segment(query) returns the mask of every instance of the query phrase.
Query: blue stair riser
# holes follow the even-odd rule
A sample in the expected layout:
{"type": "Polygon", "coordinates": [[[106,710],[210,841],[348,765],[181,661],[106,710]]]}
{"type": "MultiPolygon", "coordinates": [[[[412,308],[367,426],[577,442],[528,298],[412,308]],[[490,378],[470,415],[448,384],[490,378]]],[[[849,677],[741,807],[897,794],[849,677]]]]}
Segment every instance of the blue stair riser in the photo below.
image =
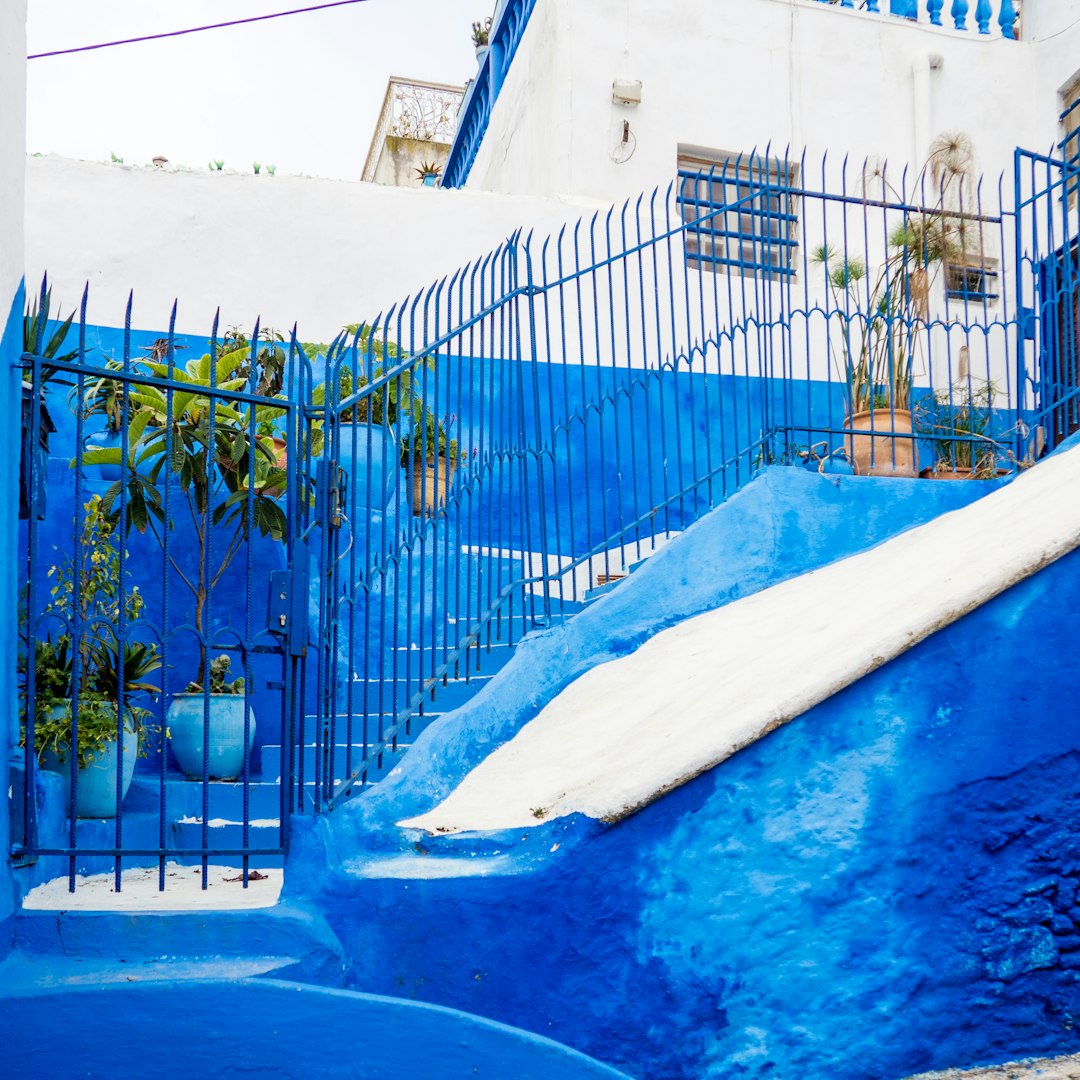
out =
{"type": "MultiPolygon", "coordinates": [[[[166,814],[169,821],[177,820],[186,816],[201,816],[203,811],[203,786],[201,782],[176,778],[168,780],[165,786],[166,814]]],[[[244,785],[239,782],[211,781],[207,786],[209,816],[239,819],[243,816],[244,785]]],[[[248,784],[248,818],[278,818],[280,807],[280,787],[276,782],[263,780],[248,784]]],[[[132,813],[151,815],[156,821],[159,808],[159,786],[152,778],[145,778],[134,784],[124,804],[125,821],[132,813]]],[[[251,765],[253,773],[258,765],[253,758],[251,765]]]]}
{"type": "MultiPolygon", "coordinates": [[[[348,746],[344,744],[336,745],[333,756],[333,775],[335,779],[344,779],[363,762],[363,745],[353,743],[351,758],[347,754],[348,746]]],[[[374,762],[368,772],[369,782],[381,779],[399,762],[401,757],[410,748],[411,742],[398,742],[398,752],[382,754],[382,763],[374,762]]],[[[263,776],[272,781],[279,776],[280,769],[280,747],[266,745],[263,749],[263,776]]],[[[316,761],[319,753],[313,745],[304,747],[303,774],[305,784],[314,783],[316,761]]],[[[326,769],[325,760],[320,769],[326,769]]]]}

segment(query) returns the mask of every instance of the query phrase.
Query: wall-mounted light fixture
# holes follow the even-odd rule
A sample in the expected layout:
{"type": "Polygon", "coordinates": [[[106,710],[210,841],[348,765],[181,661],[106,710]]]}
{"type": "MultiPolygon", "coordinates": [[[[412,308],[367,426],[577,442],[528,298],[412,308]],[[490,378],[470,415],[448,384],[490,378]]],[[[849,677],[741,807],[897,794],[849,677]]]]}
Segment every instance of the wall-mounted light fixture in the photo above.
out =
{"type": "Polygon", "coordinates": [[[642,82],[638,80],[615,80],[613,84],[612,99],[614,104],[631,106],[635,106],[641,104],[642,90],[642,82]]]}

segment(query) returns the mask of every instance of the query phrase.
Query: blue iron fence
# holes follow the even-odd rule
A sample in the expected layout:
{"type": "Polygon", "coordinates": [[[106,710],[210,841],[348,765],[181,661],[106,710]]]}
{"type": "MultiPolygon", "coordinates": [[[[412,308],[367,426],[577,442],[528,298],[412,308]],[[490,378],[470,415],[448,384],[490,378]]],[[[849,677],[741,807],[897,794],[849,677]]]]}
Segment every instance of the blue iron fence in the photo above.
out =
{"type": "MultiPolygon", "coordinates": [[[[196,729],[209,736],[214,657],[225,652],[244,673],[243,701],[258,713],[256,744],[237,767],[242,798],[236,846],[216,842],[209,822],[217,790],[208,751],[198,742],[195,804],[173,788],[181,776],[164,753],[150,759],[152,791],[141,783],[138,807],[150,797],[154,842],[131,842],[135,821],[118,799],[111,843],[87,844],[73,816],[64,845],[27,840],[28,852],[76,856],[138,857],[199,859],[271,856],[285,849],[288,814],[331,807],[381,777],[418,731],[532,629],[575,614],[593,590],[616,579],[772,463],[915,478],[991,477],[1029,463],[1068,426],[1076,402],[1074,244],[1061,162],[1018,156],[1016,208],[1003,208],[1002,187],[975,178],[966,141],[944,139],[918,171],[808,161],[768,152],[680,172],[673,184],[540,239],[523,233],[413,298],[321,347],[265,334],[212,336],[201,366],[176,361],[182,343],[172,331],[136,360],[128,322],[120,361],[88,356],[84,299],[76,354],[59,361],[38,344],[25,357],[37,405],[49,367],[67,373],[74,413],[58,420],[46,522],[32,464],[27,544],[28,656],[51,658],[61,632],[69,638],[71,707],[59,726],[77,744],[88,672],[104,665],[88,648],[103,638],[116,654],[115,777],[129,760],[120,719],[132,700],[149,711],[148,726],[176,727],[164,703],[182,687],[172,668],[197,672],[196,729]],[[58,611],[49,565],[83,566],[88,518],[107,520],[116,554],[114,595],[104,617],[78,614],[86,589],[58,611]],[[126,689],[129,645],[153,643],[161,676],[126,689]],[[273,843],[259,844],[250,800],[274,797],[273,843]],[[170,806],[193,804],[198,843],[177,843],[170,806]],[[102,433],[111,424],[116,445],[87,449],[102,433]],[[87,470],[108,464],[120,475],[92,480],[87,470]],[[230,574],[218,568],[225,552],[238,561],[230,574]],[[60,462],[74,496],[61,495],[60,462]]],[[[26,662],[28,766],[41,725],[39,665],[26,662]]],[[[30,446],[41,436],[41,409],[31,409],[30,446]]],[[[38,314],[40,344],[55,324],[38,314]]],[[[69,766],[72,798],[82,782],[69,766]]]]}
{"type": "Polygon", "coordinates": [[[347,532],[327,541],[320,641],[320,791],[331,806],[383,768],[382,756],[413,736],[449,682],[469,672],[489,647],[575,612],[591,588],[609,581],[740,487],[765,463],[800,462],[833,470],[944,477],[995,476],[1032,456],[1016,384],[1016,326],[1007,289],[1014,219],[1002,211],[1000,183],[986,197],[965,142],[944,140],[921,169],[893,177],[883,165],[831,170],[825,161],[811,181],[805,160],[755,154],[696,172],[682,169],[676,183],[547,238],[515,235],[500,249],[334,344],[327,367],[338,400],[327,405],[328,454],[353,463],[343,486],[347,532]],[[377,482],[373,456],[389,464],[377,482]],[[367,428],[339,422],[363,415],[367,428]]]}

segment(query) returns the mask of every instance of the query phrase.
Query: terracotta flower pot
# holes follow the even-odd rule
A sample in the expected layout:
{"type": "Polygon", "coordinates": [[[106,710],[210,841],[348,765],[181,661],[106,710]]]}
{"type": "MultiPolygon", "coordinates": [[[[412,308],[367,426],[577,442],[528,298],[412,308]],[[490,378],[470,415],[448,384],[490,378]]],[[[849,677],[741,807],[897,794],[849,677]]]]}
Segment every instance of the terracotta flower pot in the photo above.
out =
{"type": "Polygon", "coordinates": [[[847,438],[848,456],[854,466],[857,475],[866,476],[916,477],[918,473],[915,440],[911,438],[895,438],[894,434],[913,434],[913,421],[911,412],[907,410],[876,409],[857,413],[845,419],[845,427],[850,433],[847,438]]]}
{"type": "Polygon", "coordinates": [[[412,497],[412,512],[414,516],[432,515],[445,505],[457,465],[455,461],[442,456],[436,457],[427,457],[426,463],[414,458],[411,464],[413,472],[412,497]]]}

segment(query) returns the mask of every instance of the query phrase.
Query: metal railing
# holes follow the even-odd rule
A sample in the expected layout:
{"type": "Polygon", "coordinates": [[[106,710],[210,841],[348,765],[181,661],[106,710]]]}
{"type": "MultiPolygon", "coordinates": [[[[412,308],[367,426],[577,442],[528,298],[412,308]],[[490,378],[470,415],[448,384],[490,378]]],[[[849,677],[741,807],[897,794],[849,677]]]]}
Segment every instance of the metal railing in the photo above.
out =
{"type": "MultiPolygon", "coordinates": [[[[422,726],[479,677],[492,650],[507,654],[526,632],[577,612],[593,590],[621,576],[772,463],[912,477],[989,477],[1023,466],[1065,433],[1076,413],[1080,368],[1074,363],[1075,239],[1062,162],[1018,154],[1015,204],[1004,206],[1003,187],[973,177],[964,140],[945,140],[918,171],[754,154],[702,170],[543,239],[516,233],[499,249],[324,347],[264,339],[230,361],[213,329],[205,382],[194,395],[175,358],[181,343],[173,332],[150,346],[152,364],[134,358],[129,314],[119,362],[88,357],[84,299],[74,357],[47,359],[40,344],[25,357],[38,406],[46,368],[68,372],[76,412],[55,438],[71,478],[72,504],[50,499],[46,524],[32,469],[26,579],[30,652],[56,640],[47,563],[83,565],[86,492],[110,490],[120,607],[98,627],[109,642],[154,641],[165,667],[148,705],[153,723],[166,725],[165,699],[179,688],[169,671],[194,656],[205,687],[212,653],[226,651],[244,668],[244,695],[278,738],[275,762],[244,756],[242,842],[233,850],[210,839],[212,771],[200,757],[200,844],[174,844],[167,758],[153,758],[157,844],[130,844],[121,806],[113,844],[83,845],[73,817],[66,845],[27,844],[36,853],[111,857],[185,855],[199,860],[254,853],[248,797],[253,784],[280,779],[280,840],[266,850],[284,849],[288,813],[332,806],[383,774],[422,726]],[[216,592],[198,617],[173,602],[192,549],[213,568],[216,550],[240,559],[233,601],[216,592]],[[189,505],[199,456],[227,490],[189,505]],[[86,449],[87,435],[108,421],[117,432],[116,454],[86,449]],[[128,617],[126,575],[139,573],[146,600],[137,618],[128,617]],[[119,478],[91,482],[85,470],[115,457],[119,478]],[[147,527],[172,521],[148,547],[137,526],[147,527]],[[218,531],[236,523],[239,510],[245,526],[222,547],[218,531]],[[199,513],[207,515],[208,547],[197,544],[199,513]],[[61,545],[43,558],[41,539],[61,545]]],[[[37,668],[25,670],[29,769],[35,735],[37,668]]],[[[93,629],[87,619],[59,619],[78,643],[93,629]]],[[[37,446],[43,417],[34,408],[29,443],[37,446]]],[[[78,703],[68,726],[77,741],[78,703]]]]}
{"type": "Polygon", "coordinates": [[[1002,212],[1000,182],[986,194],[962,145],[941,148],[943,163],[892,175],[885,166],[839,167],[756,154],[694,175],[543,239],[521,235],[336,344],[328,361],[328,386],[343,386],[330,414],[375,421],[365,428],[328,422],[330,457],[363,463],[360,485],[343,484],[345,539],[328,541],[322,644],[322,794],[331,805],[379,772],[384,754],[412,738],[448,681],[465,676],[484,650],[577,610],[588,590],[615,577],[739,488],[765,463],[785,462],[884,474],[989,477],[1013,468],[1032,453],[1016,378],[1016,319],[1011,311],[1013,216],[1002,212]],[[362,450],[397,460],[378,483],[362,450]],[[364,504],[374,485],[382,502],[364,504]]]}
{"type": "Polygon", "coordinates": [[[537,0],[507,0],[500,6],[490,30],[488,50],[481,62],[476,77],[468,87],[458,115],[458,124],[441,182],[443,187],[462,187],[467,179],[486,131],[490,117],[537,0]]]}

